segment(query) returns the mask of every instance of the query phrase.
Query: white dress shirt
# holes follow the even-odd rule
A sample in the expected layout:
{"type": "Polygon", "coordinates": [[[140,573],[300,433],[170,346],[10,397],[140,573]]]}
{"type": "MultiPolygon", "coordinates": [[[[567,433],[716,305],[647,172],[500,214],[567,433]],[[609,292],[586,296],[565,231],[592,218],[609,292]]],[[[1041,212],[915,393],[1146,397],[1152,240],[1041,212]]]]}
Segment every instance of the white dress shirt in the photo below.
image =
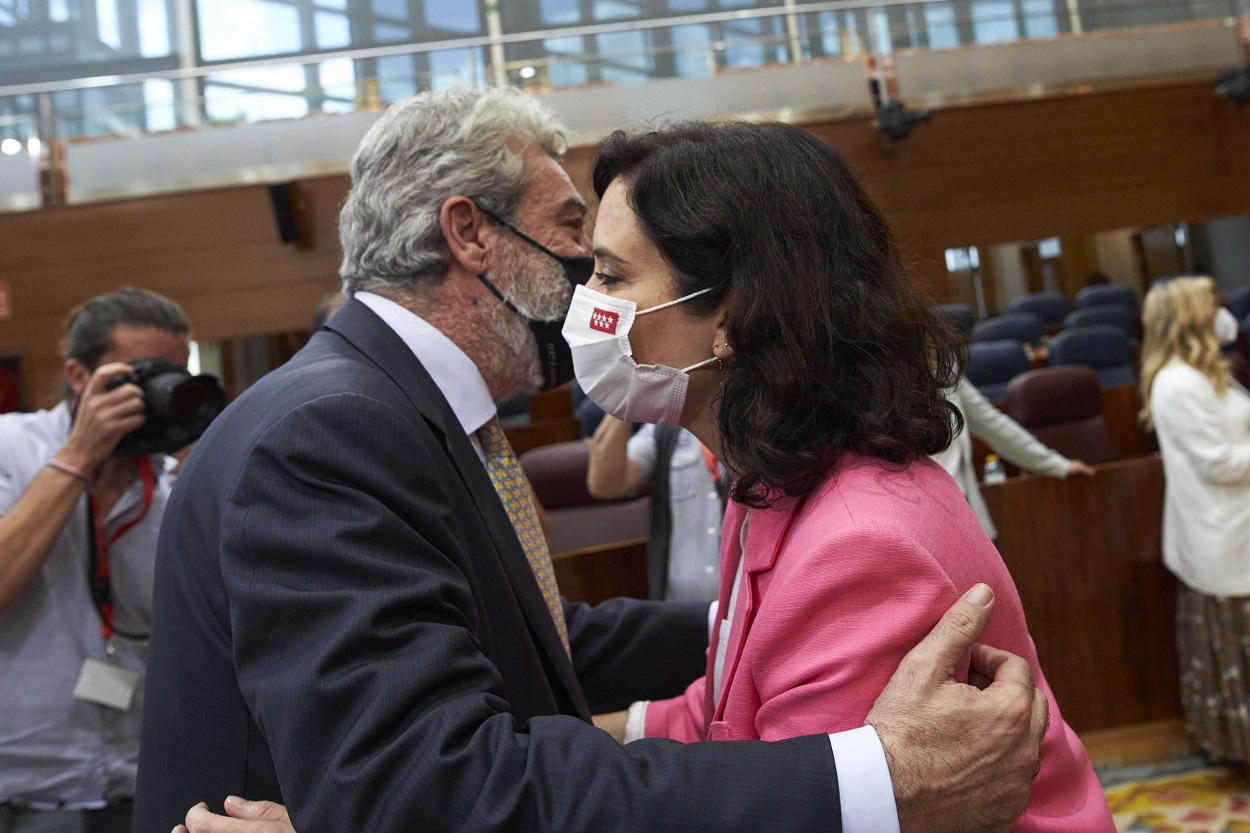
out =
{"type": "MultiPolygon", "coordinates": [[[[484,379],[475,364],[444,334],[399,304],[372,293],[358,292],[353,296],[374,311],[406,344],[422,364],[451,406],[453,412],[481,456],[475,432],[495,415],[495,406],[484,379]]],[[[835,756],[841,807],[843,833],[899,833],[892,784],[882,747],[873,727],[865,727],[829,736],[835,756]]],[[[632,721],[637,731],[632,739],[627,733],[627,742],[641,736],[638,717],[632,711],[646,704],[636,704],[631,710],[632,721]]]]}

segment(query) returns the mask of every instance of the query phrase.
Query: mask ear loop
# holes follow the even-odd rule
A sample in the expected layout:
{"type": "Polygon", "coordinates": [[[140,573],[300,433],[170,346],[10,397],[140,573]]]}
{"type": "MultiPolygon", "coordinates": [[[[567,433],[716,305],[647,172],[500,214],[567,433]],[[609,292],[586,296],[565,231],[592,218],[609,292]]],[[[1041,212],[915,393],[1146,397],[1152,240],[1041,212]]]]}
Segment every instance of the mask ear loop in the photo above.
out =
{"type": "Polygon", "coordinates": [[[709,287],[681,297],[649,308],[644,310],[639,310],[635,312],[635,317],[641,315],[664,309],[684,302],[695,297],[714,291],[715,287],[709,287]]]}

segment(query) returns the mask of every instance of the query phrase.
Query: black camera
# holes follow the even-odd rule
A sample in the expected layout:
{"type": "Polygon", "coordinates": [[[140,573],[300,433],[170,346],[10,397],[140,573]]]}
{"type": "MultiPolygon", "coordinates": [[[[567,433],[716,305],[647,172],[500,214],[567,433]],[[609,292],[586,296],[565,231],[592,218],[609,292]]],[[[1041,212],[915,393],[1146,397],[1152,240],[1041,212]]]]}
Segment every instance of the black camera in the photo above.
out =
{"type": "Polygon", "coordinates": [[[110,391],[124,384],[138,385],[144,393],[146,420],[144,425],[123,437],[114,451],[114,456],[135,456],[174,451],[196,441],[225,407],[225,395],[216,378],[210,375],[193,376],[184,368],[160,358],[144,358],[131,362],[133,374],[114,376],[105,387],[110,391]]]}

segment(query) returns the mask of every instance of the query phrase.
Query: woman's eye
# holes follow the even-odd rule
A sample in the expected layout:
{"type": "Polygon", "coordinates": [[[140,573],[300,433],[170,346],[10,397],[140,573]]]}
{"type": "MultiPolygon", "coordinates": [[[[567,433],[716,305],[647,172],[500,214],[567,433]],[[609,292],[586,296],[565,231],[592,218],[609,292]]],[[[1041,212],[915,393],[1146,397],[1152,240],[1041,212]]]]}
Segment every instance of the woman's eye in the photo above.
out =
{"type": "Polygon", "coordinates": [[[609,272],[602,270],[594,272],[594,276],[600,281],[603,286],[612,286],[620,283],[621,279],[609,272]]]}

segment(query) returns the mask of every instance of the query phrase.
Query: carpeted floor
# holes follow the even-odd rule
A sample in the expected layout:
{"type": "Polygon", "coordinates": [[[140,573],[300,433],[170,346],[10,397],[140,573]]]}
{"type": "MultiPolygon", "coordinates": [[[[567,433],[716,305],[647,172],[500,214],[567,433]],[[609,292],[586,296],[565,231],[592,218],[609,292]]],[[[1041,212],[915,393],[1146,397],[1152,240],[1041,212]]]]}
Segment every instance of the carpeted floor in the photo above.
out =
{"type": "Polygon", "coordinates": [[[1189,773],[1126,782],[1107,788],[1107,796],[1119,833],[1250,833],[1250,781],[1242,774],[1227,769],[1209,768],[1189,773]]]}

